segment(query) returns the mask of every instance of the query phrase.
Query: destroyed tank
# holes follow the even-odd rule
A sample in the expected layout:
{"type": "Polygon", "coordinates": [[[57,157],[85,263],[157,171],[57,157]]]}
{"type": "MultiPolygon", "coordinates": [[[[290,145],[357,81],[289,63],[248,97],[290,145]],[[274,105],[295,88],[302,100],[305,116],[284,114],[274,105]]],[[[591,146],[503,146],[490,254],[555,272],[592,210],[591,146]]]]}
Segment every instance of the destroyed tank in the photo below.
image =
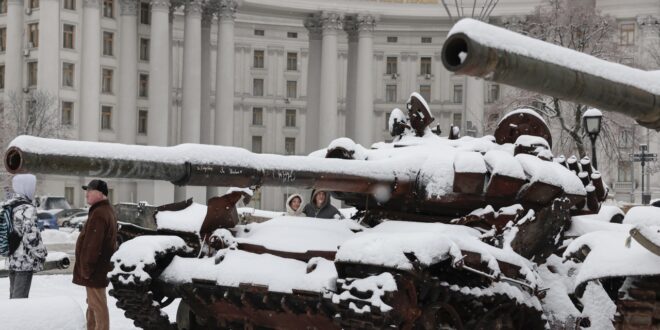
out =
{"type": "MultiPolygon", "coordinates": [[[[602,242],[571,226],[571,216],[597,213],[609,190],[588,159],[554,157],[550,151],[552,140],[545,121],[529,109],[516,109],[501,120],[494,136],[458,138],[458,131],[451,129],[449,138],[436,136],[428,127],[434,120],[424,99],[414,92],[406,104],[407,114],[395,108],[388,123],[394,141],[365,148],[344,137],[333,141],[326,149],[305,157],[255,154],[239,148],[187,144],[171,147],[137,146],[19,137],[12,142],[3,159],[10,173],[26,172],[115,178],[165,180],[180,185],[236,187],[202,205],[187,201],[161,206],[155,216],[157,228],[130,227],[132,239],[124,241],[112,258],[114,270],[109,274],[117,304],[137,326],[150,329],[240,328],[291,329],[361,329],[384,328],[423,329],[512,329],[575,328],[599,324],[600,319],[590,317],[594,299],[611,293],[598,275],[577,279],[593,252],[602,250],[602,242]],[[235,204],[260,186],[286,186],[327,191],[358,210],[354,219],[316,219],[300,217],[277,217],[262,223],[238,224],[235,204]],[[175,323],[161,309],[181,297],[175,323]],[[563,234],[579,232],[579,236],[569,243],[563,234]],[[569,279],[577,289],[561,291],[569,279]],[[556,256],[564,251],[566,260],[556,256]]],[[[654,282],[639,274],[625,274],[629,297],[641,294],[651,302],[654,282]]],[[[629,325],[632,316],[649,316],[620,308],[623,312],[616,325],[629,325]]],[[[631,241],[635,255],[648,263],[647,251],[631,241]]],[[[543,61],[529,62],[528,77],[543,61]]],[[[657,320],[652,307],[650,327],[657,320]]],[[[498,75],[508,67],[496,67],[498,75]]],[[[496,56],[489,51],[479,56],[496,56]]]]}

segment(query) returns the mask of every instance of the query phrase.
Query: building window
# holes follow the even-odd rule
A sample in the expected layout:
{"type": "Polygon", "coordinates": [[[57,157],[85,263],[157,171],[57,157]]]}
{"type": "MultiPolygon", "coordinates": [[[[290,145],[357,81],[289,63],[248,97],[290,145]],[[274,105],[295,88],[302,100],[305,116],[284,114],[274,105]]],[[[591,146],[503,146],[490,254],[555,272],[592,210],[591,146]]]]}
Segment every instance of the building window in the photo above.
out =
{"type": "Polygon", "coordinates": [[[255,29],[254,31],[254,35],[257,36],[263,36],[265,35],[265,31],[262,29],[255,29]]]}
{"type": "Polygon", "coordinates": [[[252,125],[258,126],[262,126],[263,124],[263,108],[259,107],[254,107],[252,113],[252,125]]]}
{"type": "Polygon", "coordinates": [[[252,136],[252,152],[257,153],[261,153],[262,151],[262,137],[260,136],[252,136]]]}
{"type": "Polygon", "coordinates": [[[297,32],[287,32],[287,38],[297,38],[298,36],[297,32]]]}
{"type": "Polygon", "coordinates": [[[463,85],[459,84],[455,85],[454,84],[453,93],[453,103],[458,104],[462,104],[463,100],[463,85]]]}
{"type": "Polygon", "coordinates": [[[107,94],[111,94],[113,90],[113,70],[111,69],[102,69],[102,92],[107,94]]]}
{"type": "Polygon", "coordinates": [[[75,65],[72,63],[68,63],[64,62],[62,68],[62,86],[65,87],[74,87],[74,81],[75,65]]]}
{"type": "Polygon", "coordinates": [[[398,37],[394,36],[387,36],[387,42],[390,43],[397,43],[398,39],[398,37]]]}
{"type": "Polygon", "coordinates": [[[432,65],[431,57],[421,57],[420,64],[420,74],[425,75],[430,75],[431,73],[431,63],[432,65]]]}
{"type": "Polygon", "coordinates": [[[138,124],[137,126],[138,130],[138,134],[143,134],[143,135],[147,134],[148,113],[149,112],[145,109],[139,109],[138,112],[138,124]]]}
{"type": "Polygon", "coordinates": [[[264,51],[262,50],[254,50],[253,59],[253,67],[256,68],[264,68],[264,51]]]}
{"type": "Polygon", "coordinates": [[[396,74],[397,72],[397,57],[387,57],[386,62],[386,74],[396,74]]]}
{"type": "Polygon", "coordinates": [[[462,114],[460,113],[454,113],[453,116],[453,126],[462,127],[462,114]]]}
{"type": "Polygon", "coordinates": [[[7,0],[0,0],[0,14],[6,14],[7,12],[7,0]]]}
{"type": "Polygon", "coordinates": [[[634,41],[635,35],[634,36],[635,28],[635,24],[633,23],[625,23],[620,25],[620,44],[625,46],[634,45],[634,41]]]}
{"type": "Polygon", "coordinates": [[[290,52],[288,53],[287,54],[287,70],[290,71],[297,71],[297,53],[294,53],[290,52]]]}
{"type": "Polygon", "coordinates": [[[111,130],[112,128],[112,107],[110,106],[102,106],[101,109],[101,129],[106,130],[111,130]]]}
{"type": "Polygon", "coordinates": [[[114,203],[114,189],[109,187],[108,192],[107,200],[112,204],[114,203]]]}
{"type": "Polygon", "coordinates": [[[397,100],[397,85],[393,84],[386,86],[386,102],[389,103],[395,103],[397,100]]]}
{"type": "Polygon", "coordinates": [[[142,2],[140,5],[140,23],[146,25],[150,25],[150,4],[147,2],[142,2]]]}
{"type": "Polygon", "coordinates": [[[29,0],[29,1],[28,5],[30,9],[34,9],[39,8],[39,0],[29,0]]]}
{"type": "Polygon", "coordinates": [[[62,103],[61,116],[61,124],[66,126],[71,125],[72,125],[73,121],[73,108],[74,106],[73,102],[67,101],[63,101],[62,103]]]}
{"type": "Polygon", "coordinates": [[[29,48],[33,48],[38,47],[39,35],[39,30],[38,23],[30,23],[32,24],[28,24],[28,46],[29,48]]]}
{"type": "Polygon", "coordinates": [[[139,56],[141,61],[149,61],[150,56],[149,52],[150,44],[150,40],[146,38],[140,38],[140,45],[139,56]]]}
{"type": "Polygon", "coordinates": [[[73,201],[74,199],[74,188],[72,187],[65,187],[64,191],[64,195],[66,200],[70,205],[74,205],[73,201]]]}
{"type": "Polygon", "coordinates": [[[622,148],[632,148],[633,144],[633,130],[631,129],[622,129],[620,132],[619,143],[619,147],[622,148]]]}
{"type": "Polygon", "coordinates": [[[114,1],[112,0],[103,0],[103,16],[107,18],[114,18],[114,1]]]}
{"type": "Polygon", "coordinates": [[[68,49],[74,49],[75,33],[75,26],[70,24],[64,24],[63,27],[63,48],[68,49]]]}
{"type": "Polygon", "coordinates": [[[5,83],[5,66],[6,65],[2,64],[0,66],[0,89],[4,89],[5,83]]]}
{"type": "Polygon", "coordinates": [[[432,43],[432,37],[421,37],[421,43],[425,44],[429,44],[432,43]]]}
{"type": "Polygon", "coordinates": [[[296,139],[292,137],[289,137],[285,138],[285,154],[288,155],[295,155],[295,145],[296,139]]]}
{"type": "Polygon", "coordinates": [[[1,27],[0,30],[0,51],[2,51],[2,52],[6,51],[6,45],[7,31],[6,27],[1,27]]]}
{"type": "Polygon", "coordinates": [[[497,84],[491,84],[489,85],[487,101],[489,103],[493,103],[499,100],[500,94],[500,86],[497,84]]]}
{"type": "Polygon", "coordinates": [[[633,171],[632,162],[628,161],[619,161],[618,164],[618,178],[617,178],[619,182],[632,182],[633,180],[633,171]]]}
{"type": "Polygon", "coordinates": [[[427,85],[420,85],[419,90],[420,95],[425,99],[423,100],[429,101],[431,97],[431,85],[425,84],[427,85]]]}
{"type": "Polygon", "coordinates": [[[138,96],[144,98],[148,97],[148,93],[149,75],[144,73],[140,73],[139,76],[139,85],[138,96]]]}
{"type": "Polygon", "coordinates": [[[264,80],[262,79],[253,79],[253,96],[263,96],[264,94],[264,89],[263,91],[264,84],[264,80]]]}
{"type": "Polygon", "coordinates": [[[286,109],[285,114],[285,126],[288,127],[296,127],[296,110],[294,109],[286,109]]]}
{"type": "Polygon", "coordinates": [[[76,8],[76,0],[63,0],[63,8],[69,10],[75,10],[76,8]]]}
{"type": "Polygon", "coordinates": [[[103,34],[103,55],[106,56],[113,56],[113,53],[114,35],[112,32],[108,32],[104,31],[103,34]]]}
{"type": "Polygon", "coordinates": [[[287,81],[287,98],[293,99],[297,98],[297,81],[287,81]]]}
{"type": "Polygon", "coordinates": [[[28,62],[27,66],[28,70],[28,86],[31,87],[35,87],[37,84],[37,70],[38,66],[36,61],[32,61],[34,62],[28,62]]]}

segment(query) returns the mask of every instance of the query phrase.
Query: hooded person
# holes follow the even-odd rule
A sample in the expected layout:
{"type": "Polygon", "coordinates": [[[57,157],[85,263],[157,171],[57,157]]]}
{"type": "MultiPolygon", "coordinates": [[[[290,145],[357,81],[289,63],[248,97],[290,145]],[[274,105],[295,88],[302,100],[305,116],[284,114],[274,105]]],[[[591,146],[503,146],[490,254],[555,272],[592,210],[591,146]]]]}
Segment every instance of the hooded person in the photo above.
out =
{"type": "Polygon", "coordinates": [[[291,195],[287,198],[286,205],[286,211],[288,216],[303,216],[303,207],[304,201],[301,195],[296,193],[291,195]]]}
{"type": "Polygon", "coordinates": [[[14,232],[10,244],[10,255],[4,260],[9,271],[10,287],[10,299],[19,298],[27,298],[30,290],[33,273],[42,270],[47,254],[37,224],[37,211],[33,203],[36,186],[36,177],[31,174],[21,174],[13,176],[12,185],[14,196],[3,204],[12,206],[12,216],[14,232]],[[15,245],[15,250],[11,251],[11,245],[15,245]]]}
{"type": "Polygon", "coordinates": [[[305,207],[303,211],[304,214],[309,217],[323,218],[327,219],[342,218],[341,214],[335,207],[330,204],[330,195],[327,191],[319,190],[317,191],[313,191],[311,197],[311,201],[305,207]]]}

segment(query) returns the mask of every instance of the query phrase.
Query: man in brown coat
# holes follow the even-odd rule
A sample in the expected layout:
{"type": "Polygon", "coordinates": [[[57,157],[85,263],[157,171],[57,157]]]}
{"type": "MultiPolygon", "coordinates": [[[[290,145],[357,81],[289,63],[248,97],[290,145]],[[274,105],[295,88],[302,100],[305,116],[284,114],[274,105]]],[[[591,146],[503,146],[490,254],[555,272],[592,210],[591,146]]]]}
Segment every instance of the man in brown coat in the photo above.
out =
{"type": "Polygon", "coordinates": [[[107,303],[106,288],[109,284],[107,273],[112,269],[110,259],[116,248],[117,222],[113,208],[107,199],[108,189],[106,182],[99,180],[92,180],[88,185],[82,187],[86,192],[86,201],[90,206],[88,219],[83,227],[76,243],[75,260],[73,275],[73,283],[86,287],[88,308],[86,313],[87,319],[87,330],[109,330],[109,315],[107,303]]]}

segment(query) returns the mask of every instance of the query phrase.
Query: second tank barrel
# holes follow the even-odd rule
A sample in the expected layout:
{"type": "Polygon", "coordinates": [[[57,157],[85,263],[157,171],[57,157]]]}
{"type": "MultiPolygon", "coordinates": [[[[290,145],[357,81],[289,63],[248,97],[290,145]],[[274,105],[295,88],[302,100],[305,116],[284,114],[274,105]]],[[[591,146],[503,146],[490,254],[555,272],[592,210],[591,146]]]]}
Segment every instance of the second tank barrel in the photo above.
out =
{"type": "Polygon", "coordinates": [[[599,59],[595,57],[513,32],[508,30],[470,19],[463,19],[455,25],[443,46],[442,53],[443,64],[450,72],[478,77],[519,88],[598,108],[621,113],[633,118],[640,124],[649,128],[660,129],[660,74],[637,69],[599,59]]]}

